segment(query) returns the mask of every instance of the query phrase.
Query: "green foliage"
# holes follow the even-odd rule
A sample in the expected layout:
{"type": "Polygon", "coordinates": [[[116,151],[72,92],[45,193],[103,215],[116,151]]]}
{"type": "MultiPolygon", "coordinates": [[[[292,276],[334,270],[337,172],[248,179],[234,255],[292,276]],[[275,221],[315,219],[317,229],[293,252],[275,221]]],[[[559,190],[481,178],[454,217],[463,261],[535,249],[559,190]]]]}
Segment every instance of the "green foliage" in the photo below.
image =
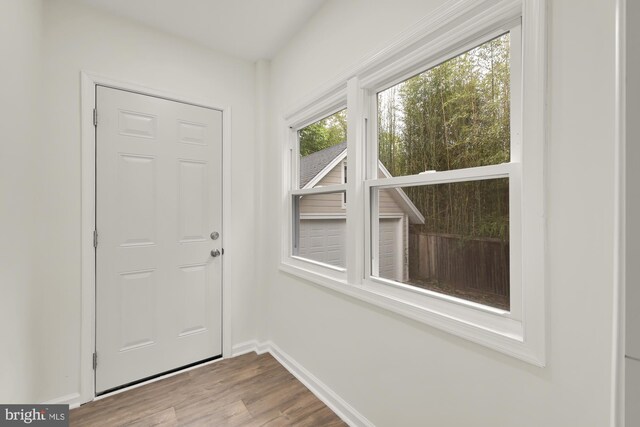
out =
{"type": "Polygon", "coordinates": [[[341,110],[333,115],[312,124],[304,128],[299,131],[300,151],[300,155],[303,157],[313,153],[341,143],[346,141],[347,126],[346,119],[346,110],[341,110]]]}
{"type": "MultiPolygon", "coordinates": [[[[506,34],[378,94],[378,122],[379,158],[393,176],[409,175],[431,170],[442,171],[503,163],[510,161],[510,86],[509,35],[506,34]]],[[[425,231],[473,236],[508,238],[508,182],[504,180],[491,180],[479,185],[456,184],[435,186],[406,188],[406,193],[426,218],[425,231]]]]}

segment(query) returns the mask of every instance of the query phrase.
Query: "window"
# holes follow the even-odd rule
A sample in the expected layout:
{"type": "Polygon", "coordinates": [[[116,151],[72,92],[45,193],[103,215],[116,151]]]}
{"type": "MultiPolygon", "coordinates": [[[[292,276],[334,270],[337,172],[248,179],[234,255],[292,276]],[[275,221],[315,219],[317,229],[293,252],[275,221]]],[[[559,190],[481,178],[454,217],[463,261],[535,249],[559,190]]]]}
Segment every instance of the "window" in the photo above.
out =
{"type": "Polygon", "coordinates": [[[327,117],[317,121],[298,130],[299,164],[299,188],[311,188],[344,183],[341,177],[342,169],[338,166],[344,158],[347,143],[346,138],[347,131],[346,114],[346,108],[327,117]]]}
{"type": "Polygon", "coordinates": [[[346,218],[344,207],[346,192],[344,170],[347,142],[346,109],[341,110],[296,130],[296,159],[298,174],[298,191],[293,191],[292,198],[293,230],[292,235],[292,256],[300,260],[342,272],[346,267],[345,242],[346,234],[346,218]]]}
{"type": "Polygon", "coordinates": [[[343,213],[338,212],[341,207],[341,203],[344,192],[330,192],[326,193],[293,196],[294,216],[294,230],[293,255],[303,259],[326,265],[344,269],[346,265],[345,249],[346,227],[346,219],[343,213]]]}
{"type": "MultiPolygon", "coordinates": [[[[393,236],[407,249],[399,255],[385,250],[382,244],[372,244],[371,277],[390,286],[401,284],[412,287],[414,291],[427,291],[508,311],[510,307],[510,202],[519,203],[518,197],[510,201],[510,175],[518,171],[519,159],[511,157],[511,86],[519,87],[518,76],[511,76],[511,32],[507,32],[376,94],[378,169],[370,174],[377,179],[370,181],[372,222],[370,241],[382,235],[385,213],[398,206],[396,200],[404,198],[410,209],[419,211],[419,220],[409,220],[409,226],[393,236]],[[390,263],[390,258],[401,258],[394,263],[408,264],[408,275],[390,277],[382,267],[390,263]],[[403,177],[394,180],[395,198],[384,197],[382,188],[393,177],[403,177]],[[387,172],[381,178],[377,171],[381,167],[387,172]]],[[[514,114],[519,114],[515,105],[514,114]]]]}
{"type": "Polygon", "coordinates": [[[395,41],[390,47],[347,73],[320,97],[313,98],[285,118],[288,128],[285,162],[286,203],[281,270],[540,366],[544,365],[544,202],[543,191],[545,60],[544,1],[479,0],[471,7],[460,1],[395,41]]]}
{"type": "Polygon", "coordinates": [[[509,178],[493,179],[401,187],[395,186],[384,190],[379,186],[372,186],[372,206],[374,210],[372,232],[380,241],[372,247],[379,249],[372,255],[372,276],[383,283],[394,285],[400,284],[412,287],[414,291],[429,291],[507,311],[510,307],[509,252],[509,178]],[[418,213],[408,220],[409,225],[398,230],[390,229],[389,212],[393,209],[398,210],[398,201],[402,196],[405,200],[405,204],[418,213]],[[405,265],[407,272],[400,273],[405,265]]]}

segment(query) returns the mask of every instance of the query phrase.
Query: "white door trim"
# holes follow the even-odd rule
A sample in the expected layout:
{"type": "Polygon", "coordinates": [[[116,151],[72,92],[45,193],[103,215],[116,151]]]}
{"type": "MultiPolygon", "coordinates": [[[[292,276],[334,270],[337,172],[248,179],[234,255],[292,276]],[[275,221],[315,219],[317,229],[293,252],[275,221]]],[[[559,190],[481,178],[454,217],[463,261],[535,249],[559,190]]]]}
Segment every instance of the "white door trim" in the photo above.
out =
{"type": "Polygon", "coordinates": [[[614,237],[613,259],[614,263],[613,286],[613,316],[611,390],[610,413],[610,427],[624,427],[626,423],[625,417],[626,413],[626,358],[626,221],[626,148],[627,144],[626,125],[627,116],[626,99],[627,87],[626,83],[627,67],[627,0],[616,0],[616,32],[615,83],[616,87],[615,100],[615,156],[614,171],[615,175],[614,188],[614,237]]]}
{"type": "MultiPolygon", "coordinates": [[[[95,386],[92,356],[95,349],[95,279],[96,273],[93,235],[95,224],[95,201],[96,197],[95,186],[96,179],[95,172],[95,128],[93,124],[93,111],[96,99],[96,84],[222,111],[223,115],[222,168],[223,190],[222,234],[226,247],[231,240],[229,221],[231,210],[231,108],[218,106],[211,102],[183,96],[133,83],[116,80],[81,70],[81,175],[82,179],[81,190],[81,290],[82,294],[80,366],[80,394],[79,403],[85,403],[95,399],[95,386]]],[[[232,352],[231,325],[231,293],[229,287],[231,280],[228,258],[233,255],[228,252],[222,257],[222,311],[223,315],[222,328],[222,357],[230,357],[232,352]]]]}

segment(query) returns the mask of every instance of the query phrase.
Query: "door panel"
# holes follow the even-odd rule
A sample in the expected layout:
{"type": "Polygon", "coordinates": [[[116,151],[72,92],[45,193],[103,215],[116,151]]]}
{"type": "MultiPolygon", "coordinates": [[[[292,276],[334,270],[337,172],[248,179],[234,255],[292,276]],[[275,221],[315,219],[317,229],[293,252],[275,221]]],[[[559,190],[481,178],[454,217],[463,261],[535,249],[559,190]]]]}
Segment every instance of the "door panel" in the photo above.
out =
{"type": "Polygon", "coordinates": [[[119,293],[119,315],[121,319],[120,330],[121,341],[119,351],[125,351],[148,345],[155,344],[156,338],[154,316],[157,303],[154,291],[157,287],[157,276],[153,270],[120,274],[119,293]]]}
{"type": "Polygon", "coordinates": [[[98,393],[221,354],[221,259],[210,255],[211,249],[221,249],[224,235],[214,242],[209,236],[212,231],[222,231],[221,175],[222,112],[144,95],[97,86],[97,108],[99,120],[96,133],[97,173],[96,224],[99,235],[99,244],[96,253],[96,349],[98,356],[95,387],[98,393]]]}
{"type": "Polygon", "coordinates": [[[118,161],[117,185],[116,192],[117,196],[116,205],[120,225],[118,229],[119,241],[121,246],[130,246],[151,245],[155,244],[157,227],[154,214],[157,204],[157,194],[156,161],[154,157],[126,154],[118,154],[118,161]]]}
{"type": "Polygon", "coordinates": [[[202,241],[206,240],[207,225],[207,188],[208,184],[206,178],[206,163],[183,160],[179,160],[179,166],[178,179],[179,183],[178,210],[178,220],[181,228],[180,235],[180,242],[184,243],[195,241],[202,241]]]}
{"type": "Polygon", "coordinates": [[[179,308],[181,316],[181,329],[178,336],[184,336],[196,333],[205,332],[207,323],[206,318],[207,284],[207,277],[206,264],[186,267],[181,267],[180,272],[180,279],[178,285],[181,292],[180,304],[179,308]]]}

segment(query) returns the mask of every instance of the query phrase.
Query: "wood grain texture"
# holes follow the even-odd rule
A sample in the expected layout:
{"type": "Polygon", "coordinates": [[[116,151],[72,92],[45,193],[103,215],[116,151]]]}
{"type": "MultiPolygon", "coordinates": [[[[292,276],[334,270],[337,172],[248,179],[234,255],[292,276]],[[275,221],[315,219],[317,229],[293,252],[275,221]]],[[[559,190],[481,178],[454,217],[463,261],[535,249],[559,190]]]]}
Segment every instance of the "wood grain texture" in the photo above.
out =
{"type": "Polygon", "coordinates": [[[227,359],[100,400],[86,404],[70,412],[70,426],[76,426],[282,426],[345,426],[347,425],[269,354],[258,355],[251,353],[231,359],[227,359]]]}

